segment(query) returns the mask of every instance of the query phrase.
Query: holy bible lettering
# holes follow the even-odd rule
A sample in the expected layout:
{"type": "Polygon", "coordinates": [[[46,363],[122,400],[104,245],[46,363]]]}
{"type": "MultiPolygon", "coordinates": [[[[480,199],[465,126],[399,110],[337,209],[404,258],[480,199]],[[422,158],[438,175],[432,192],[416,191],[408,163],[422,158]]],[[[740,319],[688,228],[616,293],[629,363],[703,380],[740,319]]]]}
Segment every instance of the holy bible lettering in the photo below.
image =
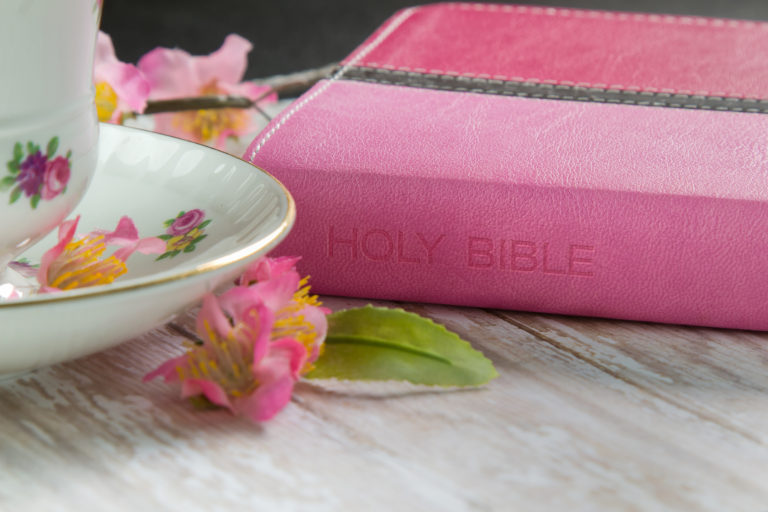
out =
{"type": "Polygon", "coordinates": [[[360,257],[373,261],[418,264],[433,264],[435,252],[438,247],[445,238],[444,234],[428,236],[419,232],[413,233],[407,233],[398,230],[392,231],[381,229],[363,229],[353,228],[345,230],[338,230],[333,226],[329,226],[327,242],[327,253],[329,258],[344,257],[355,260],[360,257]]]}
{"type": "Polygon", "coordinates": [[[572,244],[566,244],[556,250],[549,242],[538,243],[533,241],[521,240],[494,240],[489,238],[469,236],[467,242],[467,266],[471,268],[508,270],[520,272],[530,272],[539,271],[545,274],[590,277],[594,275],[594,267],[595,247],[590,245],[572,244]]]}
{"type": "Polygon", "coordinates": [[[328,228],[326,249],[328,258],[334,259],[363,260],[378,262],[433,265],[436,261],[479,270],[497,270],[519,272],[540,272],[544,274],[583,277],[594,276],[595,246],[586,244],[541,242],[509,239],[496,240],[484,237],[466,236],[464,241],[450,239],[447,234],[429,234],[377,228],[340,228],[332,225],[328,228]],[[457,243],[464,249],[457,251],[457,243]]]}

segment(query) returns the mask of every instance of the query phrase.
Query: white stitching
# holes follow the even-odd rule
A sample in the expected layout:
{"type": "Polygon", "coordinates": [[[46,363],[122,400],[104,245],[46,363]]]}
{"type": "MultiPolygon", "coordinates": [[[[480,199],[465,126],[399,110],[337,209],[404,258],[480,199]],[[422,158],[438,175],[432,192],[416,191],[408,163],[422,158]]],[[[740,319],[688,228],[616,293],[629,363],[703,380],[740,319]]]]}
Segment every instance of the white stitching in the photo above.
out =
{"type": "Polygon", "coordinates": [[[310,95],[293,105],[267,133],[261,138],[248,157],[248,161],[252,164],[256,155],[266,144],[271,137],[297,112],[307,104],[324,92],[335,82],[342,78],[345,73],[352,67],[356,66],[358,62],[382,43],[387,38],[407,19],[420,8],[414,7],[405,10],[396,18],[370,43],[360,50],[358,54],[354,56],[320,87],[310,95]]]}

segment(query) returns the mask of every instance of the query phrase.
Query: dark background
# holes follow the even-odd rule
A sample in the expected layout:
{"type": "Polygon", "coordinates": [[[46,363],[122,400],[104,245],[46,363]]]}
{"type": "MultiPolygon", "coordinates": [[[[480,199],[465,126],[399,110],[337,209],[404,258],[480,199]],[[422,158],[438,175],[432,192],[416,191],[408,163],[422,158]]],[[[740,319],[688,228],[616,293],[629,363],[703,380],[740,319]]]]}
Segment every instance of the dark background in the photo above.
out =
{"type": "MultiPolygon", "coordinates": [[[[135,63],[141,55],[157,46],[179,47],[193,54],[207,54],[218,48],[228,33],[239,33],[255,45],[249,57],[248,78],[263,77],[322,66],[340,60],[355,48],[371,32],[396,10],[415,3],[401,0],[366,1],[362,0],[142,0],[105,0],[102,29],[111,35],[119,58],[127,62],[135,63]]],[[[553,5],[558,6],[768,20],[768,0],[719,1],[693,0],[610,1],[605,0],[519,1],[531,5],[553,5]]],[[[768,51],[764,48],[755,51],[768,51]]]]}

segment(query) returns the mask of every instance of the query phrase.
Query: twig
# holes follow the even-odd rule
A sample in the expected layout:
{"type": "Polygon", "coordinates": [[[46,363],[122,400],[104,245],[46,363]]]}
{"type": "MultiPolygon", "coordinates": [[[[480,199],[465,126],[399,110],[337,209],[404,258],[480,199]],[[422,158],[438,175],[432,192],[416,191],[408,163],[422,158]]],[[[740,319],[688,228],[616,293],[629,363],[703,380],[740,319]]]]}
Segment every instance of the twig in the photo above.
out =
{"type": "Polygon", "coordinates": [[[220,96],[205,96],[178,98],[166,100],[149,100],[143,114],[151,114],[175,112],[193,110],[231,108],[250,108],[254,106],[255,102],[247,97],[218,95],[220,96]]]}
{"type": "Polygon", "coordinates": [[[320,80],[329,76],[337,69],[338,64],[334,63],[321,67],[292,73],[283,75],[277,75],[261,79],[252,80],[255,84],[268,86],[275,90],[281,98],[297,97],[311,87],[320,80]]]}
{"type": "Polygon", "coordinates": [[[323,67],[284,75],[279,75],[251,81],[255,84],[270,87],[267,91],[254,100],[246,97],[222,95],[203,96],[179,98],[164,100],[150,100],[142,113],[133,112],[127,115],[131,118],[140,115],[198,110],[233,108],[247,109],[254,108],[269,120],[270,118],[257,104],[265,97],[276,92],[280,98],[288,98],[297,96],[309,89],[320,80],[330,75],[336,68],[337,64],[330,64],[323,67]]]}

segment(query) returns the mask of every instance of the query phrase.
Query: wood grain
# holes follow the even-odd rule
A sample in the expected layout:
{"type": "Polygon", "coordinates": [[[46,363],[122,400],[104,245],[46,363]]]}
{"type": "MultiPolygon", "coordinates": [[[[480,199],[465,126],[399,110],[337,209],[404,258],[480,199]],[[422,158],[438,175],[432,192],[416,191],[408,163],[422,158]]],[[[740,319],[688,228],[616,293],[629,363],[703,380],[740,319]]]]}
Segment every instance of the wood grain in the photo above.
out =
{"type": "MultiPolygon", "coordinates": [[[[177,397],[177,390],[159,382],[141,383],[142,376],[164,360],[181,352],[182,332],[190,327],[190,316],[106,352],[0,383],[0,509],[67,510],[86,507],[106,511],[149,509],[180,510],[462,510],[768,511],[768,338],[766,334],[414,304],[396,304],[447,325],[492,359],[501,376],[482,389],[450,391],[388,383],[360,384],[337,382],[300,384],[290,405],[271,422],[255,426],[224,411],[197,411],[177,397]]],[[[325,303],[334,309],[363,305],[365,301],[329,297],[325,303]]]]}

